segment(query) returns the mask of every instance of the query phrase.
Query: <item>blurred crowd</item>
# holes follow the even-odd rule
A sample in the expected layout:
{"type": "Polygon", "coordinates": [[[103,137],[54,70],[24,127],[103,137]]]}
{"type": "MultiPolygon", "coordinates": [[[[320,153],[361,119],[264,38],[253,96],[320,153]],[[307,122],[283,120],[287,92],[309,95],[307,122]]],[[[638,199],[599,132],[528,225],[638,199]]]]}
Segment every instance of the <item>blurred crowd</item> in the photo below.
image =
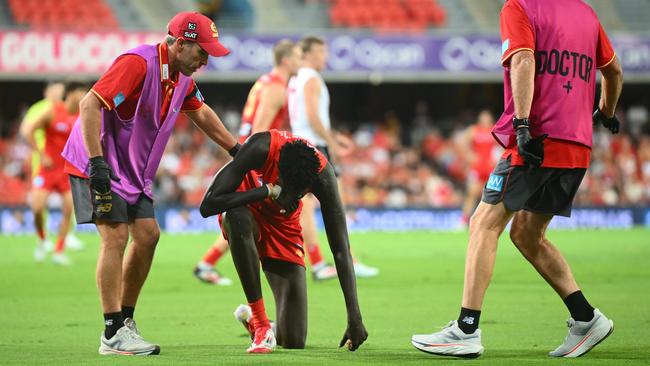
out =
{"type": "MultiPolygon", "coordinates": [[[[425,103],[417,103],[413,121],[400,121],[394,113],[387,113],[383,120],[347,128],[342,124],[337,125],[341,133],[354,142],[352,148],[343,149],[339,161],[344,196],[348,205],[371,207],[460,207],[468,179],[471,152],[464,140],[465,131],[472,120],[467,118],[443,122],[433,120],[425,103]]],[[[576,205],[589,206],[650,204],[650,122],[647,108],[642,105],[621,110],[619,116],[624,127],[623,132],[614,136],[602,128],[595,131],[591,166],[576,197],[576,205]]],[[[186,118],[180,118],[162,160],[155,188],[155,196],[159,205],[182,205],[197,206],[213,175],[230,159],[224,151],[213,144],[186,118]]],[[[10,137],[0,139],[0,193],[0,205],[23,205],[26,201],[30,185],[30,151],[25,142],[16,136],[17,125],[8,132],[10,137]]],[[[237,131],[240,116],[236,108],[216,108],[231,131],[237,131]]],[[[495,163],[502,151],[496,144],[492,157],[480,157],[495,163]]],[[[461,114],[468,117],[470,112],[466,111],[461,114]]]]}

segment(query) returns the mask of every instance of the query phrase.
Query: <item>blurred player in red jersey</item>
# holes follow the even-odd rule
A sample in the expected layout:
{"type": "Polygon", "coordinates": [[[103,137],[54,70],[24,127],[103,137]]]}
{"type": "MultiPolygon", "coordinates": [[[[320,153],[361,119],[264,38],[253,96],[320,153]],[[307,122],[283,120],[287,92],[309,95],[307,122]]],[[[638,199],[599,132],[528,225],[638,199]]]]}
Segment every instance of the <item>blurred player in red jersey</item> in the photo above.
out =
{"type": "Polygon", "coordinates": [[[481,197],[482,189],[489,177],[496,162],[494,158],[494,151],[498,146],[494,140],[491,132],[494,124],[494,118],[489,110],[484,110],[479,113],[477,123],[466,129],[463,137],[463,141],[470,169],[467,179],[466,194],[463,206],[463,224],[468,226],[470,217],[481,197]]]}
{"type": "MultiPolygon", "coordinates": [[[[287,85],[290,77],[296,74],[301,62],[301,48],[290,40],[284,39],[276,43],[273,49],[273,58],[274,67],[270,72],[259,77],[250,90],[242,115],[242,122],[239,132],[239,142],[243,144],[249,136],[255,133],[275,129],[282,129],[288,118],[287,103],[287,85]]],[[[202,282],[219,285],[229,285],[233,282],[228,278],[222,276],[215,268],[218,261],[228,250],[228,243],[220,234],[212,247],[207,251],[202,259],[194,269],[194,275],[202,282]]]]}
{"type": "Polygon", "coordinates": [[[325,229],[336,266],[346,306],[347,324],[340,346],[347,345],[352,352],[365,341],[368,335],[362,320],[357,297],[355,275],[350,251],[345,212],[339,195],[337,180],[333,168],[324,155],[308,142],[285,131],[272,130],[252,135],[230,163],[217,173],[206,193],[199,209],[204,217],[220,214],[219,221],[225,235],[230,241],[233,260],[252,314],[249,328],[253,341],[247,353],[270,353],[276,347],[276,335],[266,315],[260,280],[260,262],[272,290],[276,304],[277,344],[285,348],[304,348],[307,334],[307,300],[304,255],[305,251],[300,222],[301,198],[310,191],[321,204],[325,229]]]}
{"type": "Polygon", "coordinates": [[[26,138],[34,152],[38,153],[40,164],[37,175],[33,179],[33,189],[31,193],[31,206],[34,216],[34,221],[40,241],[35,250],[35,259],[43,260],[47,249],[43,244],[45,237],[45,229],[44,214],[50,194],[54,192],[59,193],[62,198],[62,219],[52,259],[54,263],[61,265],[69,265],[71,260],[64,254],[65,240],[69,230],[72,211],[72,198],[68,177],[64,170],[65,161],[61,154],[74,124],[79,114],[79,102],[89,89],[87,85],[75,82],[65,85],[64,98],[63,102],[54,102],[44,110],[40,116],[34,118],[31,123],[26,123],[21,126],[21,133],[26,138]],[[40,151],[35,135],[39,129],[44,130],[45,147],[40,151]]]}

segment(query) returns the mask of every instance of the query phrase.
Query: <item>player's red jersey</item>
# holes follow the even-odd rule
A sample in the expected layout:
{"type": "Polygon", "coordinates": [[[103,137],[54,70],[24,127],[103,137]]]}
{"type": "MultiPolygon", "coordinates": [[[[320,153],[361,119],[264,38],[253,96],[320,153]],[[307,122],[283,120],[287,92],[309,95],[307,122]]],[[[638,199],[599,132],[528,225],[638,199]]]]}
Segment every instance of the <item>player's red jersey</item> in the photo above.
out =
{"type": "Polygon", "coordinates": [[[45,130],[45,144],[44,151],[52,160],[54,166],[63,174],[63,168],[65,161],[61,154],[71,132],[73,126],[79,114],[72,114],[68,112],[63,102],[53,104],[53,118],[50,124],[45,130]]]}
{"type": "MultiPolygon", "coordinates": [[[[283,88],[287,88],[287,81],[275,72],[261,75],[250,90],[242,114],[242,123],[239,132],[239,139],[240,143],[244,143],[247,138],[251,135],[253,128],[253,124],[260,102],[260,97],[261,93],[265,87],[271,84],[276,83],[283,86],[283,88]]],[[[278,111],[271,124],[269,129],[281,129],[288,115],[288,106],[286,101],[282,108],[278,111]]]]}
{"type": "Polygon", "coordinates": [[[64,171],[65,161],[61,154],[71,132],[78,115],[69,113],[66,108],[63,102],[53,104],[53,117],[51,122],[45,130],[45,141],[44,154],[48,156],[52,161],[52,165],[48,167],[44,166],[42,160],[39,170],[39,175],[34,177],[33,184],[36,188],[41,188],[50,191],[64,192],[70,189],[69,186],[68,178],[64,171]]]}
{"type": "Polygon", "coordinates": [[[492,127],[485,127],[478,125],[471,127],[471,148],[475,158],[471,165],[470,169],[471,178],[483,182],[487,180],[495,164],[493,157],[493,149],[495,148],[496,144],[492,135],[492,127]]]}
{"type": "MultiPolygon", "coordinates": [[[[299,219],[302,208],[302,202],[299,203],[298,209],[288,216],[280,213],[281,207],[268,198],[263,201],[252,203],[248,205],[259,227],[259,236],[256,240],[257,247],[260,258],[266,257],[282,260],[304,266],[304,253],[302,231],[299,219]]],[[[271,140],[267,161],[261,169],[248,172],[237,191],[245,191],[258,188],[267,183],[277,184],[279,176],[278,166],[281,148],[287,143],[297,140],[301,140],[310,145],[307,141],[294,136],[286,131],[270,130],[271,140]]],[[[314,148],[321,162],[320,171],[326,166],[327,160],[324,155],[314,148]]],[[[221,225],[221,214],[219,220],[221,225]]]]}

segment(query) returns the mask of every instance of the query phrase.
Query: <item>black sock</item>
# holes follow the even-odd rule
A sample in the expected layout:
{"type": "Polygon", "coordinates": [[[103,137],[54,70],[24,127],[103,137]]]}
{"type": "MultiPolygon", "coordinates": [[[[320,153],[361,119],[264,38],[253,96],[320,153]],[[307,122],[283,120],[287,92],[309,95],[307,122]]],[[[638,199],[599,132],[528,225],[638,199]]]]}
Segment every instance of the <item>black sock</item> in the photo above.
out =
{"type": "Polygon", "coordinates": [[[135,307],[125,306],[123,304],[121,312],[123,319],[130,318],[132,318],[133,319],[135,307]]]}
{"type": "Polygon", "coordinates": [[[461,307],[461,311],[458,320],[458,326],[464,333],[468,334],[472,334],[478,329],[481,311],[479,310],[474,310],[461,307]]]}
{"type": "Polygon", "coordinates": [[[594,316],[594,309],[589,303],[584,296],[582,292],[579,290],[562,299],[570,312],[572,318],[577,321],[587,322],[592,320],[594,316]]]}
{"type": "Polygon", "coordinates": [[[118,329],[124,326],[123,321],[122,312],[115,312],[113,313],[104,313],[105,325],[105,335],[106,339],[111,339],[116,333],[118,329]]]}

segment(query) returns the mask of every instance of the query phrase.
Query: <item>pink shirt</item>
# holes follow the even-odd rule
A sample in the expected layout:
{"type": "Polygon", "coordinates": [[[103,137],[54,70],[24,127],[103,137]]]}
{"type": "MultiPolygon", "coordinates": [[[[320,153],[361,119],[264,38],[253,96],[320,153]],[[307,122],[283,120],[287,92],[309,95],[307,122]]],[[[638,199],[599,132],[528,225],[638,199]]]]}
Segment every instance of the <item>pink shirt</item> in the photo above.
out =
{"type": "MultiPolygon", "coordinates": [[[[615,57],[612,47],[594,11],[581,0],[508,0],[504,5],[501,15],[501,29],[503,45],[502,63],[504,67],[504,112],[493,130],[493,134],[499,143],[507,148],[515,146],[512,125],[514,113],[509,64],[510,59],[515,53],[527,50],[535,53],[536,71],[533,101],[530,116],[532,136],[548,134],[549,139],[544,147],[556,149],[580,150],[580,146],[586,147],[588,164],[588,149],[591,145],[592,125],[591,116],[594,106],[596,69],[608,65],[615,57]]],[[[547,155],[559,158],[556,162],[545,160],[544,166],[569,167],[562,160],[563,153],[555,154],[547,149],[547,155]]],[[[584,163],[585,159],[572,156],[570,160],[584,163]]]]}

